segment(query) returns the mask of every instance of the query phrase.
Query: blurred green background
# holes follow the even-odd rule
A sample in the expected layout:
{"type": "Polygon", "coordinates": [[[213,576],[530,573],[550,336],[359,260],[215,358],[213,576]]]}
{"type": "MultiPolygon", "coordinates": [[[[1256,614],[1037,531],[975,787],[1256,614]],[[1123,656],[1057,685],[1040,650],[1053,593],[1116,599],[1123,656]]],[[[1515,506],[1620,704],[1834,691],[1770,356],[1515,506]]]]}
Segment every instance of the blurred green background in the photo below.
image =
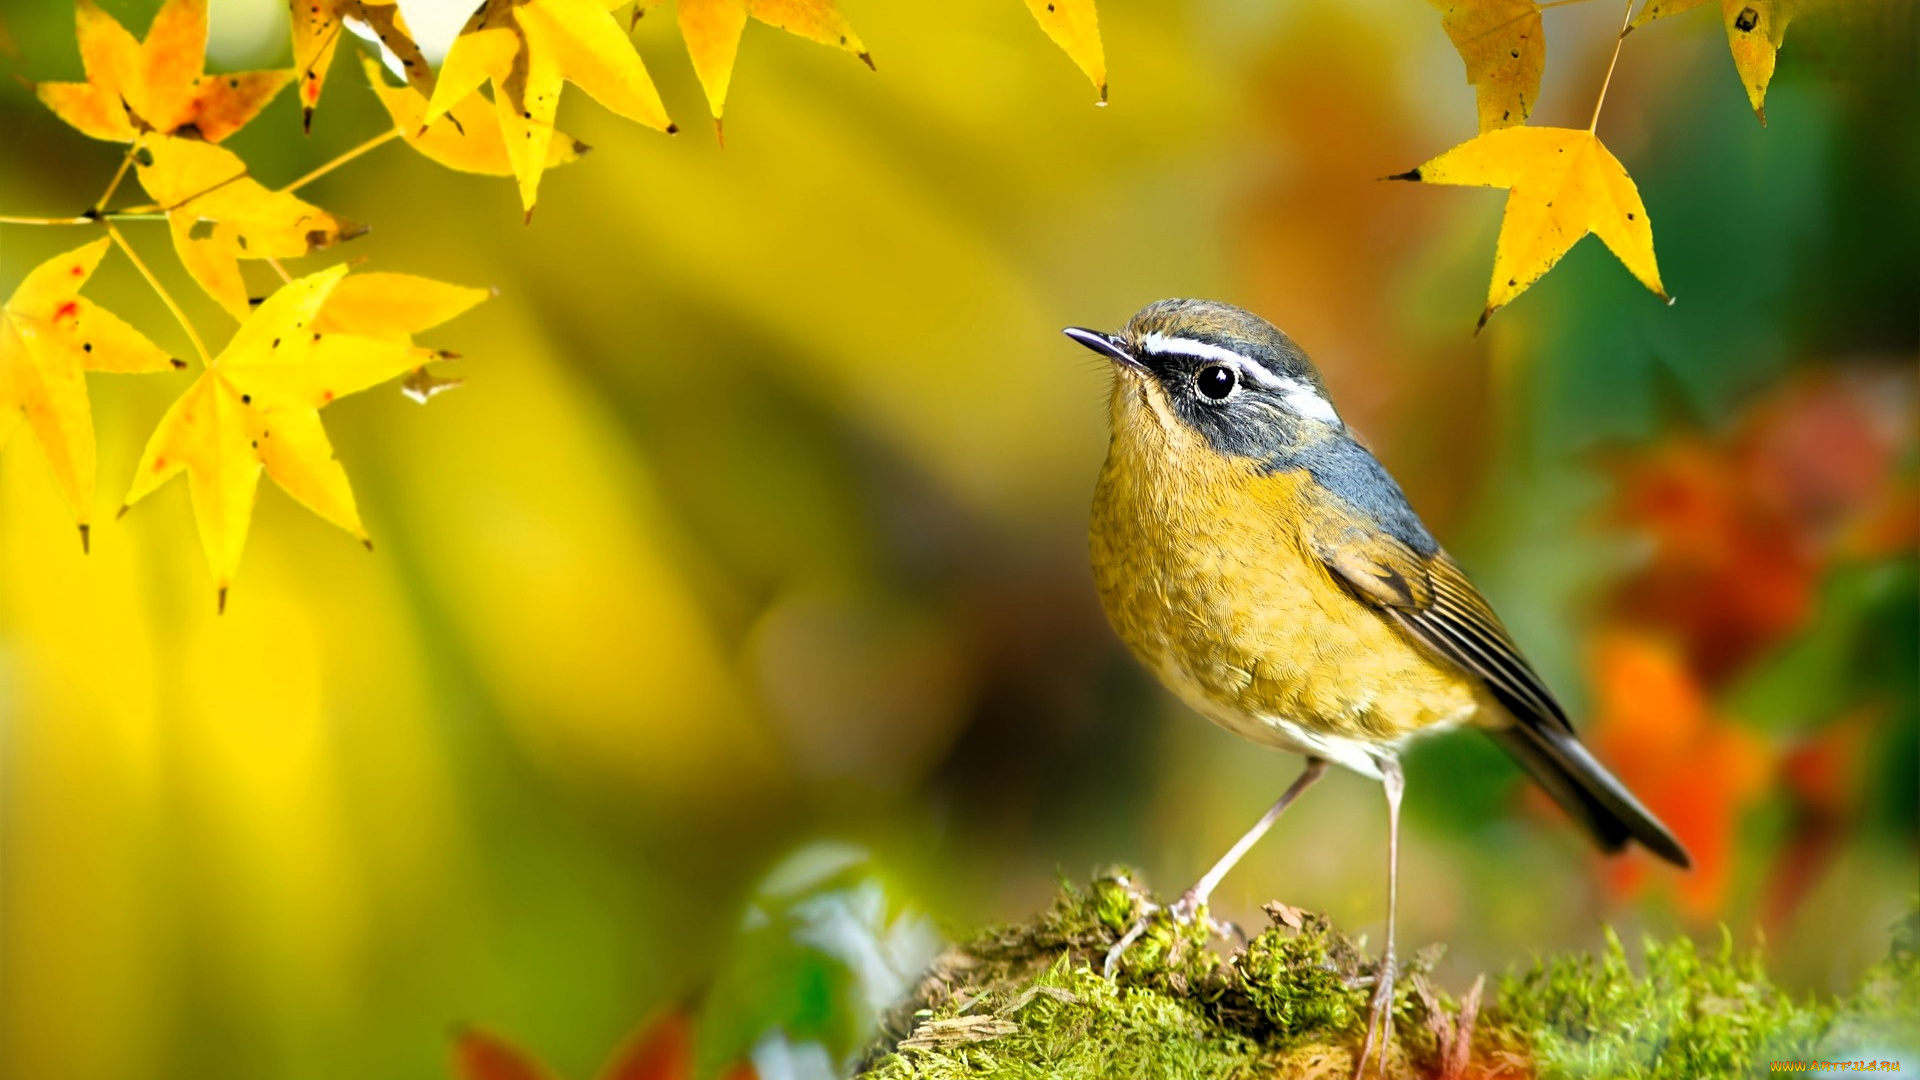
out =
{"type": "MultiPolygon", "coordinates": [[[[565,1076],[587,1078],[642,1017],[720,986],[703,1011],[723,1057],[760,1037],[754,996],[814,998],[781,963],[756,972],[740,927],[754,885],[789,853],[826,839],[860,846],[892,899],[951,928],[1022,916],[1099,865],[1131,863],[1168,894],[1193,880],[1292,778],[1298,763],[1210,728],[1158,689],[1105,628],[1086,565],[1086,507],[1105,444],[1103,363],[1058,335],[1064,325],[1114,326],[1153,298],[1208,295],[1270,316],[1315,355],[1344,411],[1489,594],[1598,748],[1702,856],[1698,874],[1600,859],[1489,744],[1464,734],[1420,745],[1411,758],[1401,944],[1446,940],[1448,985],[1620,928],[1764,938],[1781,977],[1800,989],[1840,988],[1885,950],[1886,928],[1920,885],[1915,395],[1920,170],[1911,3],[1796,21],[1759,125],[1706,8],[1628,37],[1598,131],[1641,186],[1673,308],[1658,304],[1591,240],[1475,337],[1503,194],[1379,182],[1473,135],[1473,96],[1434,9],[1415,0],[1101,0],[1110,108],[1015,0],[955,5],[843,0],[879,71],[756,23],[746,31],[720,149],[671,17],[644,19],[635,38],[683,134],[668,140],[568,93],[560,122],[597,151],[548,177],[526,228],[511,183],[449,173],[395,142],[302,192],[373,233],[291,269],[342,259],[500,290],[498,298],[428,336],[470,381],[422,409],[389,387],[325,412],[378,550],[373,555],[266,484],[227,615],[217,618],[183,483],[166,488],[79,551],[69,515],[28,438],[0,452],[0,1074],[24,1078],[444,1076],[448,1028],[472,1021],[512,1035],[565,1076]]],[[[1278,897],[1377,933],[1384,918],[1384,813],[1377,786],[1346,776],[1322,786],[1224,883],[1215,910],[1245,922],[1278,897]]],[[[71,214],[92,202],[120,155],[62,126],[14,79],[0,80],[0,213],[71,214]]],[[[289,93],[230,143],[265,184],[283,183],[386,126],[354,63],[339,62],[310,140],[289,93]]],[[[1584,124],[1620,19],[1614,3],[1552,10],[1539,124],[1584,124]]],[[[101,454],[99,521],[110,517],[149,431],[191,373],[90,381],[101,454]]],[[[68,5],[6,0],[0,72],[37,80],[79,76],[68,5]]],[[[212,71],[286,64],[285,7],[265,0],[213,0],[212,71]]],[[[89,292],[181,356],[186,340],[122,257],[110,256],[89,292]]],[[[128,232],[211,340],[233,325],[178,269],[160,225],[129,224],[128,232]]],[[[0,291],[90,232],[0,227],[0,291]]],[[[452,32],[462,5],[406,2],[423,39],[452,32]]],[[[156,4],[103,0],[138,32],[156,4]]]]}

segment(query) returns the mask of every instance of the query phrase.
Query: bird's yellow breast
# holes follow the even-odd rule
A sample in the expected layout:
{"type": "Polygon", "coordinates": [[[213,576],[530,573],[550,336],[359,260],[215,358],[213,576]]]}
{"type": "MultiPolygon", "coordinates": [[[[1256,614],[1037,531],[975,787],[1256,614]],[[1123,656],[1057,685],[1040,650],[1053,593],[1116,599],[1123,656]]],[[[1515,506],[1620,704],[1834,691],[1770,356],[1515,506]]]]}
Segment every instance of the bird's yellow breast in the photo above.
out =
{"type": "Polygon", "coordinates": [[[1306,545],[1309,477],[1292,471],[1263,475],[1253,461],[1222,456],[1159,408],[1147,390],[1124,378],[1116,388],[1114,439],[1096,490],[1091,529],[1092,564],[1102,603],[1115,629],[1140,659],[1193,708],[1238,734],[1273,745],[1329,757],[1313,737],[1373,744],[1394,742],[1421,730],[1462,721],[1487,701],[1478,683],[1415,644],[1383,615],[1359,601],[1340,585],[1306,545]]]}

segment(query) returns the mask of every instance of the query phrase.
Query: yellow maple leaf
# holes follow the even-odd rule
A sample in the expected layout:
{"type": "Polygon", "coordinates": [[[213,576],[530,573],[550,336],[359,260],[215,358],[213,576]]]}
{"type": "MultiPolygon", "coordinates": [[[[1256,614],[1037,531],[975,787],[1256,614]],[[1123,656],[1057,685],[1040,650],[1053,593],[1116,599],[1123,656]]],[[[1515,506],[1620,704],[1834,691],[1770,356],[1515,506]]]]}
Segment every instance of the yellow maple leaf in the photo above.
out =
{"type": "Polygon", "coordinates": [[[1391,178],[1429,183],[1509,188],[1510,192],[1499,237],[1489,295],[1479,326],[1553,267],[1572,246],[1590,232],[1597,236],[1645,286],[1670,303],[1659,278],[1650,223],[1635,184],[1621,164],[1591,131],[1548,127],[1512,127],[1485,133],[1442,154],[1411,171],[1391,178]]]}
{"type": "MultiPolygon", "coordinates": [[[[1764,99],[1776,64],[1776,57],[1787,27],[1799,5],[1789,0],[1718,0],[1733,60],[1756,116],[1765,125],[1764,99]]],[[[1634,19],[1631,26],[1636,28],[1650,21],[1682,13],[1709,2],[1705,0],[1651,0],[1634,19]]]]}
{"type": "Polygon", "coordinates": [[[310,131],[312,117],[320,99],[324,82],[348,19],[363,24],[399,60],[408,82],[424,93],[431,92],[431,69],[403,19],[396,0],[289,0],[294,63],[300,82],[299,93],[303,110],[303,127],[310,131]]]}
{"type": "Polygon", "coordinates": [[[1094,0],[1027,0],[1027,6],[1048,35],[1081,69],[1098,89],[1100,103],[1106,103],[1108,96],[1107,73],[1094,0]]]}
{"type": "Polygon", "coordinates": [[[633,45],[604,2],[592,0],[485,0],[450,47],[437,79],[424,122],[431,125],[483,85],[492,82],[495,108],[525,210],[530,218],[554,133],[554,119],[564,82],[575,83],[616,114],[670,133],[676,131],[633,45]]]}
{"type": "Polygon", "coordinates": [[[0,311],[0,449],[23,420],[36,438],[58,486],[73,510],[83,543],[87,543],[96,469],[94,434],[84,376],[85,372],[145,373],[183,367],[122,320],[79,294],[112,241],[105,237],[42,263],[25,277],[0,311]]]}
{"type": "Polygon", "coordinates": [[[124,504],[128,508],[177,474],[186,473],[204,551],[216,583],[221,611],[245,541],[259,477],[263,470],[289,494],[322,517],[367,542],[345,471],[336,459],[317,412],[323,405],[415,369],[438,354],[414,347],[410,335],[458,314],[488,296],[486,290],[461,288],[406,275],[380,274],[346,279],[347,267],[337,266],[288,282],[257,307],[195,382],[168,410],[147,444],[124,504]]]}
{"type": "MultiPolygon", "coordinates": [[[[457,171],[494,176],[512,176],[513,169],[495,110],[479,93],[470,94],[430,124],[425,123],[428,97],[410,85],[389,85],[382,64],[369,57],[361,58],[370,84],[404,140],[414,149],[435,162],[457,171]]],[[[557,130],[549,145],[545,167],[550,168],[575,161],[591,148],[557,130]]]]}
{"type": "Polygon", "coordinates": [[[151,137],[144,142],[136,161],[137,178],[151,197],[165,210],[176,249],[189,274],[236,319],[246,319],[250,303],[238,260],[298,257],[365,233],[364,227],[337,217],[289,193],[271,191],[250,178],[242,160],[223,148],[180,138],[151,137]]]}
{"type": "Polygon", "coordinates": [[[796,35],[853,53],[872,69],[873,60],[833,0],[678,0],[678,23],[694,67],[705,92],[718,131],[740,41],[748,16],[796,35]]]}
{"type": "Polygon", "coordinates": [[[1486,132],[1524,123],[1536,102],[1545,62],[1545,38],[1541,10],[1535,0],[1429,0],[1443,15],[1443,28],[1466,64],[1468,82],[1475,87],[1480,131],[1486,132]]]}
{"type": "Polygon", "coordinates": [[[91,0],[76,0],[76,26],[86,83],[48,82],[37,85],[36,94],[60,118],[92,138],[130,143],[143,131],[192,134],[210,142],[220,142],[251,120],[293,77],[290,71],[259,71],[220,75],[206,75],[204,65],[208,27],[206,0],[167,0],[153,20],[144,41],[139,41],[91,0]]]}

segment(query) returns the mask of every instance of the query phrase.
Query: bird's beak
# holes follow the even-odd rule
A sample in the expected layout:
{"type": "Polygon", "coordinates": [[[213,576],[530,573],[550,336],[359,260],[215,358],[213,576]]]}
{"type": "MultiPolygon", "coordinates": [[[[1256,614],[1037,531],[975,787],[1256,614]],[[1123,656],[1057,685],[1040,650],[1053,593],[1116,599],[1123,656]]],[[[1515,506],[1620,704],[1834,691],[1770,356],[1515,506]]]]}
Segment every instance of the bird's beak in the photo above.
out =
{"type": "Polygon", "coordinates": [[[1062,331],[1065,335],[1093,351],[1124,367],[1140,372],[1146,371],[1145,366],[1127,350],[1122,340],[1116,336],[1078,327],[1070,327],[1062,331]]]}

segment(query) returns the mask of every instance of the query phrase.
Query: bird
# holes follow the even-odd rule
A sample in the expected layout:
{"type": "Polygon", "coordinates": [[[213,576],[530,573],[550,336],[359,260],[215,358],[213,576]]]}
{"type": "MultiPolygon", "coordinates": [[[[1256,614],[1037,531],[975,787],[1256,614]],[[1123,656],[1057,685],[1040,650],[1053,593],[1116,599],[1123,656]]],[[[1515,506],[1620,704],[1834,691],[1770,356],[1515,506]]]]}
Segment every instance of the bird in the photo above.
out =
{"type": "MultiPolygon", "coordinates": [[[[1384,1073],[1392,996],[1403,751],[1412,739],[1465,726],[1489,734],[1609,854],[1636,843],[1682,869],[1692,860],[1673,834],[1581,744],[1565,710],[1475,585],[1425,526],[1392,476],[1344,422],[1309,356],[1272,322],[1236,306],[1207,300],[1171,299],[1148,304],[1113,334],[1073,326],[1064,334],[1111,361],[1110,444],[1093,497],[1090,533],[1092,572],[1107,619],[1134,655],[1187,706],[1237,736],[1304,756],[1305,768],[1247,833],[1170,907],[1182,924],[1201,916],[1215,886],[1298,798],[1336,765],[1382,783],[1389,815],[1386,942],[1354,1075],[1361,1076],[1376,1049],[1384,1073]]],[[[1145,916],[1108,953],[1107,973],[1146,927],[1145,916]]]]}

